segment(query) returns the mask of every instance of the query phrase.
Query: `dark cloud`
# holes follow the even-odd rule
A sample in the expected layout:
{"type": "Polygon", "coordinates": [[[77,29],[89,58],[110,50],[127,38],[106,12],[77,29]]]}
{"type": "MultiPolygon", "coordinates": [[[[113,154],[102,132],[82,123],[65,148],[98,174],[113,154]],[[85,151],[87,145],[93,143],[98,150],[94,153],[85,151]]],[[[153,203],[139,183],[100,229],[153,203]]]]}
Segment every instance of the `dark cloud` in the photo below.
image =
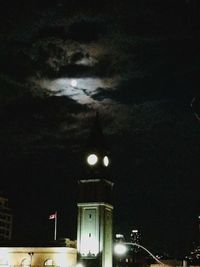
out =
{"type": "Polygon", "coordinates": [[[104,37],[107,33],[108,29],[107,30],[110,21],[106,21],[104,17],[104,19],[92,17],[79,17],[81,18],[77,18],[73,23],[72,22],[68,29],[68,38],[83,43],[93,42],[99,40],[99,39],[104,37]]]}

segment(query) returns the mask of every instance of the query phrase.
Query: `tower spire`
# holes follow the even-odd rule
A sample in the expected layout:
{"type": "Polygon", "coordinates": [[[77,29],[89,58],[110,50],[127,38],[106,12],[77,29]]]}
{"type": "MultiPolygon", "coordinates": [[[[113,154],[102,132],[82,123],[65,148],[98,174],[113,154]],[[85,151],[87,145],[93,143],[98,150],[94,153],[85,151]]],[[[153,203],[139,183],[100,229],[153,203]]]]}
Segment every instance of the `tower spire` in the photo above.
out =
{"type": "Polygon", "coordinates": [[[86,147],[85,156],[85,164],[86,172],[88,176],[89,180],[91,178],[102,178],[103,176],[107,179],[109,174],[110,156],[110,151],[109,151],[107,142],[103,133],[99,112],[97,111],[94,118],[92,126],[90,132],[86,147]]]}
{"type": "Polygon", "coordinates": [[[88,146],[92,148],[92,146],[97,149],[105,149],[107,148],[107,144],[103,133],[102,126],[100,119],[100,115],[98,111],[96,111],[95,117],[93,121],[92,128],[91,126],[90,134],[88,142],[88,146]]]}

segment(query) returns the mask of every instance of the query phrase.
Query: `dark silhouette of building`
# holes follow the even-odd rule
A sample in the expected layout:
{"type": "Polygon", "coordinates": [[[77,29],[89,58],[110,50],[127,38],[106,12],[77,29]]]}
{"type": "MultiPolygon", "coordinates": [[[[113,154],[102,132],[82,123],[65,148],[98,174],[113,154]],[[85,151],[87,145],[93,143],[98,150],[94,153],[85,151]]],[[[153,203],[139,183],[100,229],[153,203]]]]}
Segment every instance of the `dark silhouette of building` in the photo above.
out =
{"type": "Polygon", "coordinates": [[[4,196],[0,196],[0,240],[9,240],[11,239],[12,231],[12,225],[13,217],[11,211],[11,210],[8,205],[8,199],[4,196]]]}

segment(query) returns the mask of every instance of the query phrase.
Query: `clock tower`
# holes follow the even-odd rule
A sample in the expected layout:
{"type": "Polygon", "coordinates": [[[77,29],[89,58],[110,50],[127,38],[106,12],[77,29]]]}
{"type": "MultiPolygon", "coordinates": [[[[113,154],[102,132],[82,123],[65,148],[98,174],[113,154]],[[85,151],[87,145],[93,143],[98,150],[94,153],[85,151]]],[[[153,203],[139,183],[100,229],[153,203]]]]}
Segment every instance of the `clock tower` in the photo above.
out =
{"type": "Polygon", "coordinates": [[[110,160],[108,148],[104,137],[102,131],[99,119],[99,115],[97,113],[86,148],[86,152],[84,156],[85,170],[83,179],[78,181],[78,187],[79,191],[78,200],[78,217],[77,238],[78,260],[80,262],[86,267],[112,267],[112,254],[113,250],[112,239],[113,241],[112,232],[112,215],[113,213],[112,196],[113,183],[109,180],[110,170],[110,160]]]}

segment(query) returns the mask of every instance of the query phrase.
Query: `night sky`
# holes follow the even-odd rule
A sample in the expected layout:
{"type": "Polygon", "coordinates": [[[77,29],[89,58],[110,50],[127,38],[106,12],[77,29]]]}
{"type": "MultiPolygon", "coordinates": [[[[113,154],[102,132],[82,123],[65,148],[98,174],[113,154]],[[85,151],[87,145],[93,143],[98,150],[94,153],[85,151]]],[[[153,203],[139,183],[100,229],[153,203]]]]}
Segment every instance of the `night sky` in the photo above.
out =
{"type": "Polygon", "coordinates": [[[200,213],[199,175],[200,171],[200,82],[199,78],[200,62],[200,4],[198,0],[158,0],[106,1],[74,0],[40,1],[1,1],[0,15],[0,161],[1,191],[7,195],[14,214],[13,239],[48,240],[53,239],[53,222],[48,219],[49,214],[57,210],[58,214],[58,237],[69,237],[76,240],[77,192],[77,181],[81,177],[84,149],[96,110],[100,113],[103,130],[110,148],[112,157],[112,180],[115,184],[114,189],[114,233],[123,233],[128,238],[132,229],[138,228],[142,236],[142,244],[154,252],[167,252],[173,255],[184,255],[198,239],[198,229],[197,218],[200,213]]]}

